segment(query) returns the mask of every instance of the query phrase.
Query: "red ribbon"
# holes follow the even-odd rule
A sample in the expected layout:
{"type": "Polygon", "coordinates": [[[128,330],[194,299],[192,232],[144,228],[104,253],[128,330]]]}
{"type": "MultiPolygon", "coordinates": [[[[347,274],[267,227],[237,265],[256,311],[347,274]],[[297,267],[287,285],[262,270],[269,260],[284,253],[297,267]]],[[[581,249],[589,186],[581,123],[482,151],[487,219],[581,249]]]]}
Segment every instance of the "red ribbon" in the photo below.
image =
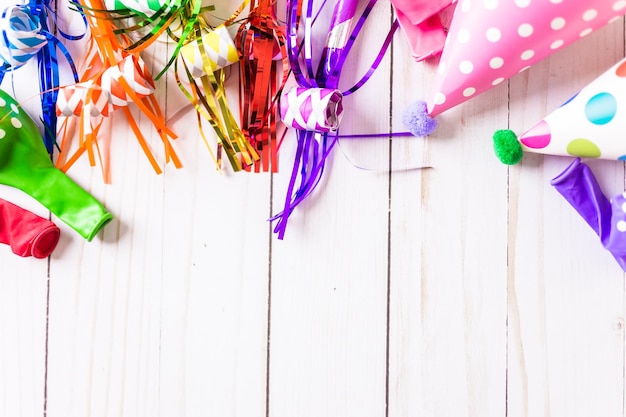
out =
{"type": "Polygon", "coordinates": [[[260,154],[260,160],[254,163],[254,171],[278,172],[277,141],[277,128],[276,123],[278,119],[277,101],[289,75],[289,67],[286,48],[285,27],[277,22],[275,11],[275,2],[270,0],[259,0],[251,3],[250,12],[245,22],[240,25],[235,41],[240,59],[240,100],[241,128],[246,138],[260,154]],[[280,80],[279,66],[282,61],[282,79],[280,80]],[[275,56],[281,56],[282,60],[275,60],[275,56]]]}

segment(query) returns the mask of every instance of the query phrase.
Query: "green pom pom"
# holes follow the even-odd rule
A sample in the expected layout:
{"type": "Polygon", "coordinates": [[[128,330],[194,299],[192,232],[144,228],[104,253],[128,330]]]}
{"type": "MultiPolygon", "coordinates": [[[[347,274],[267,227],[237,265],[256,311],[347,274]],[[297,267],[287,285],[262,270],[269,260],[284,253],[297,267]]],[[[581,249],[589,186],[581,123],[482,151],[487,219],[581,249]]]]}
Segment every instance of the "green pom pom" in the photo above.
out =
{"type": "Polygon", "coordinates": [[[493,136],[494,150],[496,155],[502,163],[509,165],[517,164],[522,159],[523,153],[521,145],[515,133],[510,130],[497,130],[493,136]]]}

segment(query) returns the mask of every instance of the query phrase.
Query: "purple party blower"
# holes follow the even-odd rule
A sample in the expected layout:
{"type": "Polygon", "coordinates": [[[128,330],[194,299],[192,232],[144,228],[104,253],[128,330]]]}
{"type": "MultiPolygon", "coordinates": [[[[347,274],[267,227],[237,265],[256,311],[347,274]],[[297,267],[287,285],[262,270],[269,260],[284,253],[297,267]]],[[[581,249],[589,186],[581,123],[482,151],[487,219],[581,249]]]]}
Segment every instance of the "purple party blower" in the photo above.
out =
{"type": "Polygon", "coordinates": [[[322,51],[317,72],[313,77],[313,56],[311,34],[311,25],[313,20],[312,1],[286,0],[288,57],[293,74],[298,86],[282,93],[280,100],[281,118],[286,126],[296,129],[297,148],[291,175],[282,211],[269,219],[277,222],[273,232],[278,233],[278,239],[283,239],[289,217],[293,210],[316,189],[323,175],[327,158],[337,142],[339,134],[329,138],[329,133],[337,132],[343,111],[342,98],[355,92],[367,82],[382,60],[398,26],[397,21],[392,25],[380,51],[368,70],[354,86],[344,91],[338,89],[339,80],[345,62],[355,41],[377,0],[370,0],[352,27],[359,0],[341,0],[336,3],[326,44],[322,51]],[[302,20],[305,26],[303,31],[299,30],[302,20]],[[302,31],[304,37],[301,42],[299,36],[302,31]]]}
{"type": "Polygon", "coordinates": [[[335,6],[330,24],[329,33],[321,57],[316,78],[320,87],[336,88],[338,83],[338,74],[335,70],[340,60],[340,56],[348,41],[351,32],[352,22],[355,15],[358,4],[358,0],[339,0],[335,6]]]}
{"type": "Polygon", "coordinates": [[[602,244],[615,258],[622,269],[626,272],[626,193],[616,196],[611,201],[603,194],[597,181],[591,169],[577,158],[560,174],[550,182],[561,195],[568,201],[600,238],[602,244]]]}

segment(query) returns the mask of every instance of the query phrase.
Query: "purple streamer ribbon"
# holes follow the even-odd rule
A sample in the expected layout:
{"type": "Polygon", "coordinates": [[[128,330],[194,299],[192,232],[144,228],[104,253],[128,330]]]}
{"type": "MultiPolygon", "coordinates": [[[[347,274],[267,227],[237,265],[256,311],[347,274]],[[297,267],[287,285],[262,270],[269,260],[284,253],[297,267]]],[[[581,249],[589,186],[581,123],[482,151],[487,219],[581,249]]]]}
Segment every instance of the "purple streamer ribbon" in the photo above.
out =
{"type": "Polygon", "coordinates": [[[366,74],[351,88],[343,92],[338,89],[342,68],[367,18],[378,0],[370,0],[351,31],[350,26],[355,15],[358,0],[341,0],[336,5],[330,27],[327,41],[315,77],[313,69],[311,30],[313,19],[312,1],[307,2],[304,18],[304,38],[300,44],[298,36],[300,23],[298,0],[287,0],[287,44],[290,66],[298,86],[295,91],[284,92],[281,98],[281,115],[286,124],[296,128],[297,144],[296,155],[283,209],[280,213],[272,217],[271,221],[278,220],[274,232],[283,240],[289,216],[297,206],[315,190],[323,175],[326,160],[338,140],[338,135],[329,138],[329,132],[335,132],[338,128],[342,110],[341,101],[342,97],[353,93],[366,83],[380,64],[391,42],[393,35],[398,28],[398,24],[395,20],[380,51],[366,74]],[[335,101],[328,107],[315,107],[312,100],[298,100],[293,97],[311,96],[325,94],[335,94],[335,101]],[[317,118],[314,124],[310,117],[313,112],[319,115],[329,114],[332,123],[326,123],[317,118]],[[339,109],[339,117],[332,112],[339,109]],[[305,56],[301,60],[301,50],[305,56]]]}

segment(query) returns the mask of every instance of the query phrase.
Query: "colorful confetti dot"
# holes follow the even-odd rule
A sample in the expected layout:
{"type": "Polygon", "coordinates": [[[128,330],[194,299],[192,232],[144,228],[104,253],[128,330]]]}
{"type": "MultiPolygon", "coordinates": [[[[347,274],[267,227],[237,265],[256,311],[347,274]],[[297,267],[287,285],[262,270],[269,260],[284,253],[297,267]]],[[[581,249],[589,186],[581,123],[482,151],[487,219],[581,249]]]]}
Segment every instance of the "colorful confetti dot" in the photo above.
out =
{"type": "Polygon", "coordinates": [[[567,151],[570,155],[579,157],[598,158],[601,156],[601,152],[599,148],[591,141],[587,139],[579,138],[571,141],[567,146],[567,151]]]}
{"type": "Polygon", "coordinates": [[[615,72],[618,77],[626,77],[626,61],[624,61],[618,66],[615,72]]]}
{"type": "Polygon", "coordinates": [[[603,125],[609,123],[615,116],[617,109],[617,100],[613,95],[607,92],[602,92],[591,97],[585,106],[585,117],[592,123],[598,125],[603,125]]]}
{"type": "Polygon", "coordinates": [[[521,24],[518,28],[518,35],[522,37],[527,37],[531,36],[534,30],[533,26],[531,24],[525,23],[521,24]]]}
{"type": "Polygon", "coordinates": [[[548,146],[551,140],[551,134],[549,126],[545,121],[542,121],[521,136],[520,141],[526,146],[530,148],[537,149],[546,148],[544,147],[548,146]]]}

